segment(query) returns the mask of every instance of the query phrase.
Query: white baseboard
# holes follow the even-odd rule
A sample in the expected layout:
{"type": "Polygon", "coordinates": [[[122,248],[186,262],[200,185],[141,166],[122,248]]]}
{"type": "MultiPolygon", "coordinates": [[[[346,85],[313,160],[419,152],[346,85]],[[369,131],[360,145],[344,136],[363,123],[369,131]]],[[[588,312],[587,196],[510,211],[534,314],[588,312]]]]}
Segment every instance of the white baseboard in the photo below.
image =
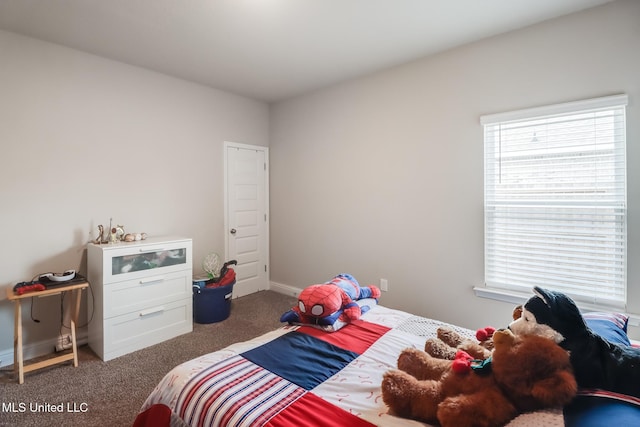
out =
{"type": "MultiPolygon", "coordinates": [[[[26,361],[33,358],[42,356],[53,353],[55,348],[58,343],[58,336],[38,342],[23,345],[23,360],[26,361]]],[[[13,348],[0,350],[0,367],[3,367],[13,365],[14,361],[14,352],[13,348]]],[[[83,345],[88,343],[88,332],[86,328],[83,330],[79,330],[76,337],[78,346],[83,345]]]]}
{"type": "Polygon", "coordinates": [[[302,289],[287,285],[271,281],[268,289],[285,295],[297,297],[301,293],[302,289]]]}

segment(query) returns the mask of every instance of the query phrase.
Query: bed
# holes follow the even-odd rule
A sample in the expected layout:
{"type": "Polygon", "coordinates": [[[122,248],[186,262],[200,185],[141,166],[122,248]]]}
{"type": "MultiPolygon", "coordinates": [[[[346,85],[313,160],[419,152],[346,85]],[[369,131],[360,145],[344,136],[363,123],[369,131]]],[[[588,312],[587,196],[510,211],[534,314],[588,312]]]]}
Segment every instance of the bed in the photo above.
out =
{"type": "MultiPolygon", "coordinates": [[[[204,355],[175,367],[165,376],[148,397],[136,419],[135,426],[156,425],[187,426],[263,426],[284,427],[304,425],[315,426],[422,426],[426,424],[389,415],[381,397],[380,385],[383,373],[396,367],[396,361],[401,350],[408,347],[423,348],[426,338],[436,336],[437,327],[447,326],[468,337],[474,337],[474,331],[378,305],[374,305],[361,318],[336,331],[330,332],[309,326],[288,325],[249,341],[234,344],[222,350],[204,355]]],[[[563,407],[523,414],[510,422],[509,427],[547,426],[565,426],[563,407]]],[[[596,399],[595,403],[582,399],[567,416],[567,425],[585,425],[584,413],[593,421],[604,411],[597,404],[608,403],[608,397],[599,397],[594,394],[583,399],[596,399]]],[[[640,422],[639,408],[632,402],[615,401],[615,405],[621,405],[634,423],[640,422]]],[[[606,416],[609,424],[618,412],[608,412],[606,416]]],[[[616,410],[613,406],[604,404],[606,410],[616,410]]],[[[615,423],[620,427],[626,424],[615,423]]]]}

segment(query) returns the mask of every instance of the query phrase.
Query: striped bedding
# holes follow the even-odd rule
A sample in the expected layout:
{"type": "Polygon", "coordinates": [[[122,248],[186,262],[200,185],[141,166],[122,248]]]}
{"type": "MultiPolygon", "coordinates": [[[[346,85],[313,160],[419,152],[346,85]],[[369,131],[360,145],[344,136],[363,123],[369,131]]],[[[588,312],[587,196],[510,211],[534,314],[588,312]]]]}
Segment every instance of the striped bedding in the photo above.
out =
{"type": "MultiPolygon", "coordinates": [[[[473,337],[473,331],[377,305],[356,321],[335,332],[329,333],[306,326],[286,326],[249,341],[238,343],[216,352],[208,354],[179,365],[165,376],[144,403],[135,425],[210,426],[261,426],[284,427],[305,425],[340,426],[424,426],[424,424],[390,415],[381,398],[380,385],[383,373],[396,367],[396,361],[401,350],[407,347],[423,348],[426,338],[435,336],[438,327],[446,325],[469,337],[473,337]]],[[[564,426],[562,408],[521,415],[510,423],[509,427],[541,426],[564,426]]]]}

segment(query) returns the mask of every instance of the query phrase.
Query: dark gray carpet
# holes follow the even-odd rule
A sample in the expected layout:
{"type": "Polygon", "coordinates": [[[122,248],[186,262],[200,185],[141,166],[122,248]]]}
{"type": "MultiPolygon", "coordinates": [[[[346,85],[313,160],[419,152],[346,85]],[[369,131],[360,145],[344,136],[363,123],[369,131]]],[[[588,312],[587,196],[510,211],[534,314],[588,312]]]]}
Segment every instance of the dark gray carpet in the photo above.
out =
{"type": "Polygon", "coordinates": [[[221,349],[233,343],[249,339],[280,327],[279,316],[297,303],[295,298],[269,291],[261,292],[233,300],[230,317],[222,322],[210,324],[195,324],[193,332],[107,362],[102,361],[86,346],[79,347],[79,365],[76,369],[68,362],[25,374],[25,383],[19,386],[11,368],[0,372],[0,426],[49,426],[53,425],[76,426],[131,426],[143,402],[166,373],[176,365],[201,355],[221,349]],[[29,406],[38,404],[49,405],[44,412],[32,413],[29,406]],[[53,412],[51,408],[63,404],[64,413],[53,412]],[[12,403],[16,412],[11,411],[12,403]]]}

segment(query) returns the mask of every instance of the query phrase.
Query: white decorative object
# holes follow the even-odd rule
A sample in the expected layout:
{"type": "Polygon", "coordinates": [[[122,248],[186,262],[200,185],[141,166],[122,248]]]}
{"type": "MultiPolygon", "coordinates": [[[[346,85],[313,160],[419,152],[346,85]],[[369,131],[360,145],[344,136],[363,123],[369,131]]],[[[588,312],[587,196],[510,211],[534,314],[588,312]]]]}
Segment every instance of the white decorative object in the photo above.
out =
{"type": "Polygon", "coordinates": [[[219,276],[221,265],[221,261],[219,255],[216,253],[211,253],[204,257],[203,264],[203,269],[208,275],[209,279],[218,278],[219,276]]]}
{"type": "Polygon", "coordinates": [[[122,240],[126,242],[130,242],[137,241],[146,240],[147,238],[147,234],[145,233],[128,233],[123,236],[122,240]]]}
{"type": "Polygon", "coordinates": [[[144,241],[107,245],[88,244],[87,256],[88,278],[95,298],[88,298],[88,316],[94,316],[89,325],[89,345],[102,360],[106,361],[192,331],[192,240],[185,238],[151,238],[144,241]]]}
{"type": "Polygon", "coordinates": [[[119,241],[122,241],[124,237],[125,233],[124,230],[124,226],[120,225],[117,225],[115,228],[116,239],[119,241]]]}

